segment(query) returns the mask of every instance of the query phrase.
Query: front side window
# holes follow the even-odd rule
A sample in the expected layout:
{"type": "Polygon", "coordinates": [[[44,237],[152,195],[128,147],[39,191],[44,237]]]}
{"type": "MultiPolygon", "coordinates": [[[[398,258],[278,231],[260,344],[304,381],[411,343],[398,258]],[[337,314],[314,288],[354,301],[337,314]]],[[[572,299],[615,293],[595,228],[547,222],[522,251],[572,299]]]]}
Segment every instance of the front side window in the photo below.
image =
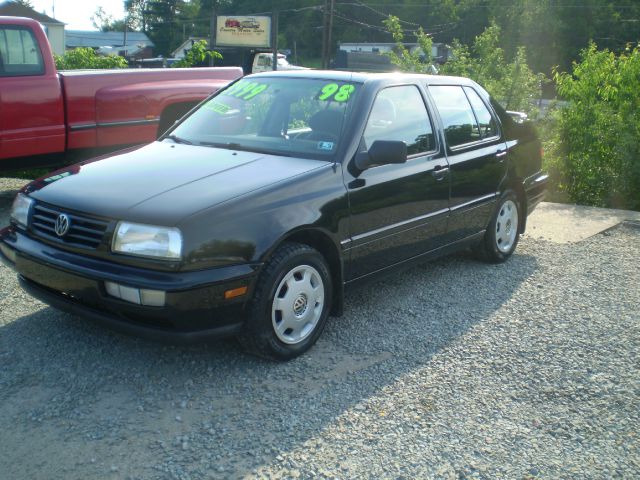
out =
{"type": "Polygon", "coordinates": [[[378,93],[371,110],[363,136],[366,148],[370,147],[374,141],[381,140],[404,141],[407,145],[408,156],[430,151],[435,149],[433,130],[422,96],[415,85],[390,87],[378,93]]]}
{"type": "Polygon", "coordinates": [[[326,159],[334,155],[342,138],[343,125],[347,122],[361,85],[356,83],[318,79],[277,77],[245,78],[209,100],[171,132],[175,136],[194,144],[285,155],[294,155],[306,158],[326,159]]]}
{"type": "Polygon", "coordinates": [[[15,76],[38,75],[44,74],[44,66],[40,50],[32,31],[26,28],[20,27],[6,26],[0,28],[0,76],[15,76]]]}
{"type": "Polygon", "coordinates": [[[444,125],[445,135],[448,145],[453,147],[481,140],[482,136],[479,128],[472,108],[461,86],[430,86],[429,89],[444,125]]]}

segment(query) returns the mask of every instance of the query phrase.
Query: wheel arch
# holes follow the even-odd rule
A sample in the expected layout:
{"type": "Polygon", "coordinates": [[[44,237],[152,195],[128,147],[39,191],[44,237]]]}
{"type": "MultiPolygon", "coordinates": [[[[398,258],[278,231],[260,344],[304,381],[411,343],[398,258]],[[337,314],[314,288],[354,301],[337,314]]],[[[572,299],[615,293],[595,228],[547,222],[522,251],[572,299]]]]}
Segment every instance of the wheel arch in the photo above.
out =
{"type": "Polygon", "coordinates": [[[513,173],[507,177],[506,180],[501,189],[501,193],[509,189],[513,190],[516,195],[521,211],[521,215],[519,229],[519,234],[524,234],[526,229],[527,215],[527,211],[528,207],[527,202],[527,197],[524,188],[524,183],[522,179],[513,173]]]}
{"type": "Polygon", "coordinates": [[[174,123],[188,112],[200,102],[195,101],[188,101],[184,102],[177,102],[166,105],[161,113],[158,126],[157,136],[159,137],[167,131],[174,123]]]}
{"type": "Polygon", "coordinates": [[[341,316],[343,312],[344,293],[343,270],[343,263],[340,254],[339,248],[328,233],[315,228],[305,228],[292,231],[281,237],[279,241],[273,246],[265,257],[268,258],[282,243],[289,242],[293,242],[303,244],[315,249],[325,258],[329,267],[332,279],[333,299],[330,314],[336,316],[341,316]]]}

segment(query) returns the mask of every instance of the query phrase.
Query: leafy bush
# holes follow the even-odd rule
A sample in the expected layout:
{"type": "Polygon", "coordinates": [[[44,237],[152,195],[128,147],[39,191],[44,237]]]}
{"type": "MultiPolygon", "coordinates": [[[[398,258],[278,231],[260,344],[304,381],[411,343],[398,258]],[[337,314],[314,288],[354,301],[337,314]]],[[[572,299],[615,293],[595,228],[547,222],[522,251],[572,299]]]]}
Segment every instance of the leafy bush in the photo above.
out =
{"type": "Polygon", "coordinates": [[[59,70],[90,69],[113,69],[126,68],[128,65],[127,61],[122,57],[114,55],[102,56],[97,55],[95,51],[91,48],[85,47],[80,47],[66,52],[62,55],[54,55],[56,66],[59,70]]]}
{"type": "Polygon", "coordinates": [[[206,40],[201,40],[194,43],[191,49],[190,48],[182,59],[172,65],[172,67],[183,68],[208,65],[210,59],[222,59],[223,57],[219,52],[210,50],[207,47],[208,45],[206,40]]]}
{"type": "Polygon", "coordinates": [[[594,43],[581,53],[581,60],[573,64],[572,73],[556,73],[555,78],[559,94],[567,101],[567,105],[557,111],[551,121],[551,128],[547,128],[546,164],[559,188],[566,190],[572,201],[582,204],[640,210],[640,103],[640,50],[638,46],[619,55],[606,50],[598,50],[594,43]]]}

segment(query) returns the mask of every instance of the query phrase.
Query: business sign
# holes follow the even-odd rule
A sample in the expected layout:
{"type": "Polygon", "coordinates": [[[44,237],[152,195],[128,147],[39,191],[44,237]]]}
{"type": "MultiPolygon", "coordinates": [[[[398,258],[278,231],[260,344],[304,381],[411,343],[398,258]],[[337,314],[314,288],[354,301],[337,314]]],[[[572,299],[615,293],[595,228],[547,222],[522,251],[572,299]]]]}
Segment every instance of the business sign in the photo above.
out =
{"type": "Polygon", "coordinates": [[[267,48],[271,48],[271,17],[267,16],[227,16],[221,15],[216,17],[216,46],[262,47],[267,48]]]}

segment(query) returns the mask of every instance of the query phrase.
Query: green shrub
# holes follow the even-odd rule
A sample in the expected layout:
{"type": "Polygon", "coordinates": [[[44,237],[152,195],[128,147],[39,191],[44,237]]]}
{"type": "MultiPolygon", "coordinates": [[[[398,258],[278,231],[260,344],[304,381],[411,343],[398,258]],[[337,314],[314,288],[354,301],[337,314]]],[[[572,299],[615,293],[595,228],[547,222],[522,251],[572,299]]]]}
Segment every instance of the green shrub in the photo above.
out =
{"type": "Polygon", "coordinates": [[[191,49],[189,49],[183,58],[171,65],[172,67],[179,68],[183,68],[208,65],[211,58],[216,59],[223,59],[222,55],[216,51],[208,50],[208,45],[206,40],[201,40],[194,43],[191,49]]]}
{"type": "Polygon", "coordinates": [[[91,69],[113,69],[126,68],[128,65],[127,61],[122,57],[114,55],[102,56],[97,55],[95,51],[91,48],[85,47],[81,47],[66,52],[62,55],[54,55],[56,66],[58,70],[91,69]]]}
{"type": "Polygon", "coordinates": [[[573,64],[572,73],[556,73],[555,78],[559,94],[567,101],[567,105],[557,110],[546,129],[548,139],[545,146],[547,167],[554,176],[553,180],[560,189],[566,190],[572,201],[582,204],[640,210],[640,50],[637,46],[619,55],[606,50],[598,50],[594,43],[581,53],[580,61],[573,64]]]}

